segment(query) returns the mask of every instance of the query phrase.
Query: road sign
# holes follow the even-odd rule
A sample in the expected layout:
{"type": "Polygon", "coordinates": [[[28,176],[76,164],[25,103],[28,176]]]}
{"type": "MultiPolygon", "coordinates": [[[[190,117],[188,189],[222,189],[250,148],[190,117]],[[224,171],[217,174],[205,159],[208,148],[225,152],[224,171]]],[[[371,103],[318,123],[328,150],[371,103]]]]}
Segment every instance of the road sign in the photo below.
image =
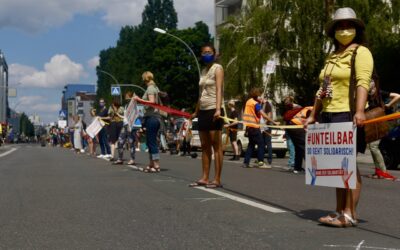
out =
{"type": "Polygon", "coordinates": [[[59,113],[59,117],[62,118],[66,118],[66,114],[65,110],[60,110],[59,113]]]}
{"type": "Polygon", "coordinates": [[[121,91],[120,87],[111,87],[111,95],[114,96],[119,96],[121,92],[121,91]]]}

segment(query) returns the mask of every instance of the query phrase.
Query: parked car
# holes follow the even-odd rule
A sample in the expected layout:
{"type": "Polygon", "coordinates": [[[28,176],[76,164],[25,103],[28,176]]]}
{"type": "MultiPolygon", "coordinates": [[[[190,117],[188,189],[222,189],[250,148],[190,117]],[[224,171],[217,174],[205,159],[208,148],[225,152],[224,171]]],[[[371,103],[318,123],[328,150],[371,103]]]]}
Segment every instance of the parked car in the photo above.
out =
{"type": "MultiPolygon", "coordinates": [[[[271,132],[272,152],[279,158],[284,158],[288,149],[287,148],[286,139],[284,130],[276,129],[272,129],[271,132]]],[[[239,155],[244,156],[246,149],[247,151],[248,142],[248,138],[244,136],[245,131],[243,130],[239,130],[237,136],[237,142],[239,150],[239,155]]],[[[222,137],[223,149],[224,153],[227,152],[233,152],[233,151],[229,138],[227,138],[227,134],[223,132],[222,137]]]]}
{"type": "Polygon", "coordinates": [[[380,150],[384,159],[387,169],[393,169],[391,170],[397,169],[400,163],[400,125],[391,130],[386,136],[382,138],[379,147],[380,150]]]}

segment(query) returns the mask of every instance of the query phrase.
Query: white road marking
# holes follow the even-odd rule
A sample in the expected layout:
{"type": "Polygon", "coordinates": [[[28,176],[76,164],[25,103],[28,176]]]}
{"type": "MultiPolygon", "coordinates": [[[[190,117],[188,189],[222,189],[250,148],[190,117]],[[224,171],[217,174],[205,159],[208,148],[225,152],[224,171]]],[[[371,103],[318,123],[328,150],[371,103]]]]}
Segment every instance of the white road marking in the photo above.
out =
{"type": "Polygon", "coordinates": [[[189,198],[187,199],[200,200],[201,203],[204,202],[216,200],[226,200],[226,198],[222,197],[218,197],[220,198],[189,198]]]}
{"type": "Polygon", "coordinates": [[[246,199],[229,194],[213,189],[202,187],[196,187],[194,188],[198,189],[217,195],[236,201],[247,205],[261,209],[265,211],[271,212],[274,213],[283,213],[287,211],[270,206],[266,205],[256,202],[246,199]]]}
{"type": "Polygon", "coordinates": [[[365,241],[366,240],[362,240],[358,245],[356,249],[356,250],[360,250],[362,245],[365,241]]]}
{"type": "Polygon", "coordinates": [[[324,247],[337,248],[343,249],[346,248],[361,249],[365,249],[382,250],[400,250],[399,248],[387,248],[383,247],[365,246],[366,245],[362,246],[362,245],[364,242],[363,240],[359,245],[355,246],[357,245],[324,245],[324,247]]]}
{"type": "Polygon", "coordinates": [[[17,148],[11,148],[10,150],[4,153],[0,154],[0,158],[12,153],[13,152],[17,150],[17,148]]]}

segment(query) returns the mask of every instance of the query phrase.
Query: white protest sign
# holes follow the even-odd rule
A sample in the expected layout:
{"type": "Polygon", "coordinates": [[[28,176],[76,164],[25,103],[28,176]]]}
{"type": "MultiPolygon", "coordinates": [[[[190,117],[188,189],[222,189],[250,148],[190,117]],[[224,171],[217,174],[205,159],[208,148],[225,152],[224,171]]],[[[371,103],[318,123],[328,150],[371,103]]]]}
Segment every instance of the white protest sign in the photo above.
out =
{"type": "Polygon", "coordinates": [[[264,65],[263,69],[265,74],[271,74],[275,73],[276,63],[274,60],[268,60],[266,64],[264,65]]]}
{"type": "Polygon", "coordinates": [[[137,102],[132,98],[126,110],[126,116],[129,128],[132,128],[135,123],[135,121],[139,115],[139,111],[137,107],[137,102]]]}
{"type": "Polygon", "coordinates": [[[67,121],[65,120],[59,120],[58,123],[58,127],[64,129],[67,125],[67,121]]]}
{"type": "Polygon", "coordinates": [[[100,131],[103,127],[104,126],[104,122],[101,119],[97,118],[98,119],[94,119],[92,123],[86,128],[86,133],[92,138],[94,138],[100,131]]]}
{"type": "Polygon", "coordinates": [[[345,123],[313,124],[308,126],[306,137],[306,149],[305,153],[306,167],[306,184],[312,185],[356,189],[356,136],[357,128],[353,126],[353,122],[347,122],[345,123]]]}

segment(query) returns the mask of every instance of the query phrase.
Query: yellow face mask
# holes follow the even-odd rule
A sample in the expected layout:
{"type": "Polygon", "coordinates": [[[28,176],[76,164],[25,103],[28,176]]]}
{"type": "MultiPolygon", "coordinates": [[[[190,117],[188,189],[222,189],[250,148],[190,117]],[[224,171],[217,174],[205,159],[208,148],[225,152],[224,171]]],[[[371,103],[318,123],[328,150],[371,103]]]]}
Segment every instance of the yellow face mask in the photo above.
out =
{"type": "Polygon", "coordinates": [[[336,38],[338,42],[345,46],[351,43],[355,37],[356,35],[356,29],[354,28],[350,28],[352,29],[336,30],[335,34],[335,38],[336,38]]]}

